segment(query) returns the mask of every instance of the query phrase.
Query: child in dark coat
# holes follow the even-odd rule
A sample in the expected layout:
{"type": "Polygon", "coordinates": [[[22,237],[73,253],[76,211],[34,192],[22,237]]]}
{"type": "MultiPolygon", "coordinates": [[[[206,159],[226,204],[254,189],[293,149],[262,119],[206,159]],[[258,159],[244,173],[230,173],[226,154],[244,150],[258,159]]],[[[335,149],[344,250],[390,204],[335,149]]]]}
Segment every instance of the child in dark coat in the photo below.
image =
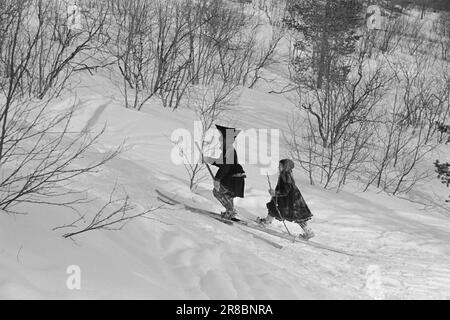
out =
{"type": "Polygon", "coordinates": [[[313,216],[304,199],[293,178],[292,171],[294,167],[293,161],[288,159],[280,160],[279,169],[279,176],[277,185],[275,190],[269,190],[269,192],[272,197],[271,201],[266,205],[268,210],[268,216],[262,219],[258,219],[260,223],[264,224],[271,223],[274,218],[281,221],[285,220],[299,224],[304,231],[303,238],[308,239],[315,235],[307,224],[307,223],[313,216]]]}

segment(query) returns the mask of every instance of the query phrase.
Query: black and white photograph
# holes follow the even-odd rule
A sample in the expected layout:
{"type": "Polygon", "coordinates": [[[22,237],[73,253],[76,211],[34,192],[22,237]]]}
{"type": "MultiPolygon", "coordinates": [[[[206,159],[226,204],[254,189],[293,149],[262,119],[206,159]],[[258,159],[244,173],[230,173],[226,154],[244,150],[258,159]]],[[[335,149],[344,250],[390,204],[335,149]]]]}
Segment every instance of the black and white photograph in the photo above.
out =
{"type": "Polygon", "coordinates": [[[177,301],[172,309],[159,310],[168,315],[197,318],[257,315],[260,319],[277,313],[276,301],[325,300],[450,300],[450,0],[0,0],[0,300],[116,300],[177,301]]]}

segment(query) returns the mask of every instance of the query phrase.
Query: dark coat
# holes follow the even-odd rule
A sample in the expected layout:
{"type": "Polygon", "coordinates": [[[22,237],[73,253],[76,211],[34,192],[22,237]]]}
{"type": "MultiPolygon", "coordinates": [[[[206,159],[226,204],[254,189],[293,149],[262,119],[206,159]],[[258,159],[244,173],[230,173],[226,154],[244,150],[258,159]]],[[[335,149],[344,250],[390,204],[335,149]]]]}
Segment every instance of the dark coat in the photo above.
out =
{"type": "Polygon", "coordinates": [[[232,197],[237,197],[244,198],[245,178],[245,172],[242,167],[238,162],[237,155],[236,151],[234,149],[234,161],[231,163],[227,163],[226,159],[222,159],[221,163],[216,162],[211,164],[219,168],[214,178],[219,181],[223,187],[225,187],[232,197]]]}
{"type": "Polygon", "coordinates": [[[290,174],[281,174],[279,178],[277,186],[275,190],[276,194],[269,203],[266,204],[270,215],[278,220],[285,220],[298,223],[310,220],[313,216],[304,199],[300,191],[296,185],[290,174]],[[278,205],[279,214],[277,210],[276,204],[278,205]]]}

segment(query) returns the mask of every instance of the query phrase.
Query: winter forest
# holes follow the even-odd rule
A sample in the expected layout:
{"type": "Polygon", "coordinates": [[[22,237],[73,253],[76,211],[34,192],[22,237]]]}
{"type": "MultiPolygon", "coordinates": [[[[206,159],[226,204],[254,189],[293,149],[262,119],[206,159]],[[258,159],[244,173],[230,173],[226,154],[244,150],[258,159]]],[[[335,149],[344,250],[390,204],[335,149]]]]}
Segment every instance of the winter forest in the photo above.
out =
{"type": "Polygon", "coordinates": [[[450,299],[450,0],[0,0],[0,299],[243,299],[450,299]]]}

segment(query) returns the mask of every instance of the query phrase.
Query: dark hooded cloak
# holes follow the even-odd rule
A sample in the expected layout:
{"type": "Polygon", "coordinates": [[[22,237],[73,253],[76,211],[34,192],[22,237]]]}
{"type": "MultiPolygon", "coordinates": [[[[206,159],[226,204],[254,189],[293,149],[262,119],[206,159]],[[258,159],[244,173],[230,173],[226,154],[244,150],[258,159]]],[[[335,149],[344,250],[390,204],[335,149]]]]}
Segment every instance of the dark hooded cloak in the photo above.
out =
{"type": "Polygon", "coordinates": [[[278,220],[285,220],[298,223],[310,220],[313,216],[304,199],[300,191],[296,185],[292,175],[292,171],[294,167],[292,160],[284,159],[279,162],[283,165],[283,169],[280,173],[277,185],[275,191],[276,196],[267,204],[267,207],[270,215],[278,220]]]}

